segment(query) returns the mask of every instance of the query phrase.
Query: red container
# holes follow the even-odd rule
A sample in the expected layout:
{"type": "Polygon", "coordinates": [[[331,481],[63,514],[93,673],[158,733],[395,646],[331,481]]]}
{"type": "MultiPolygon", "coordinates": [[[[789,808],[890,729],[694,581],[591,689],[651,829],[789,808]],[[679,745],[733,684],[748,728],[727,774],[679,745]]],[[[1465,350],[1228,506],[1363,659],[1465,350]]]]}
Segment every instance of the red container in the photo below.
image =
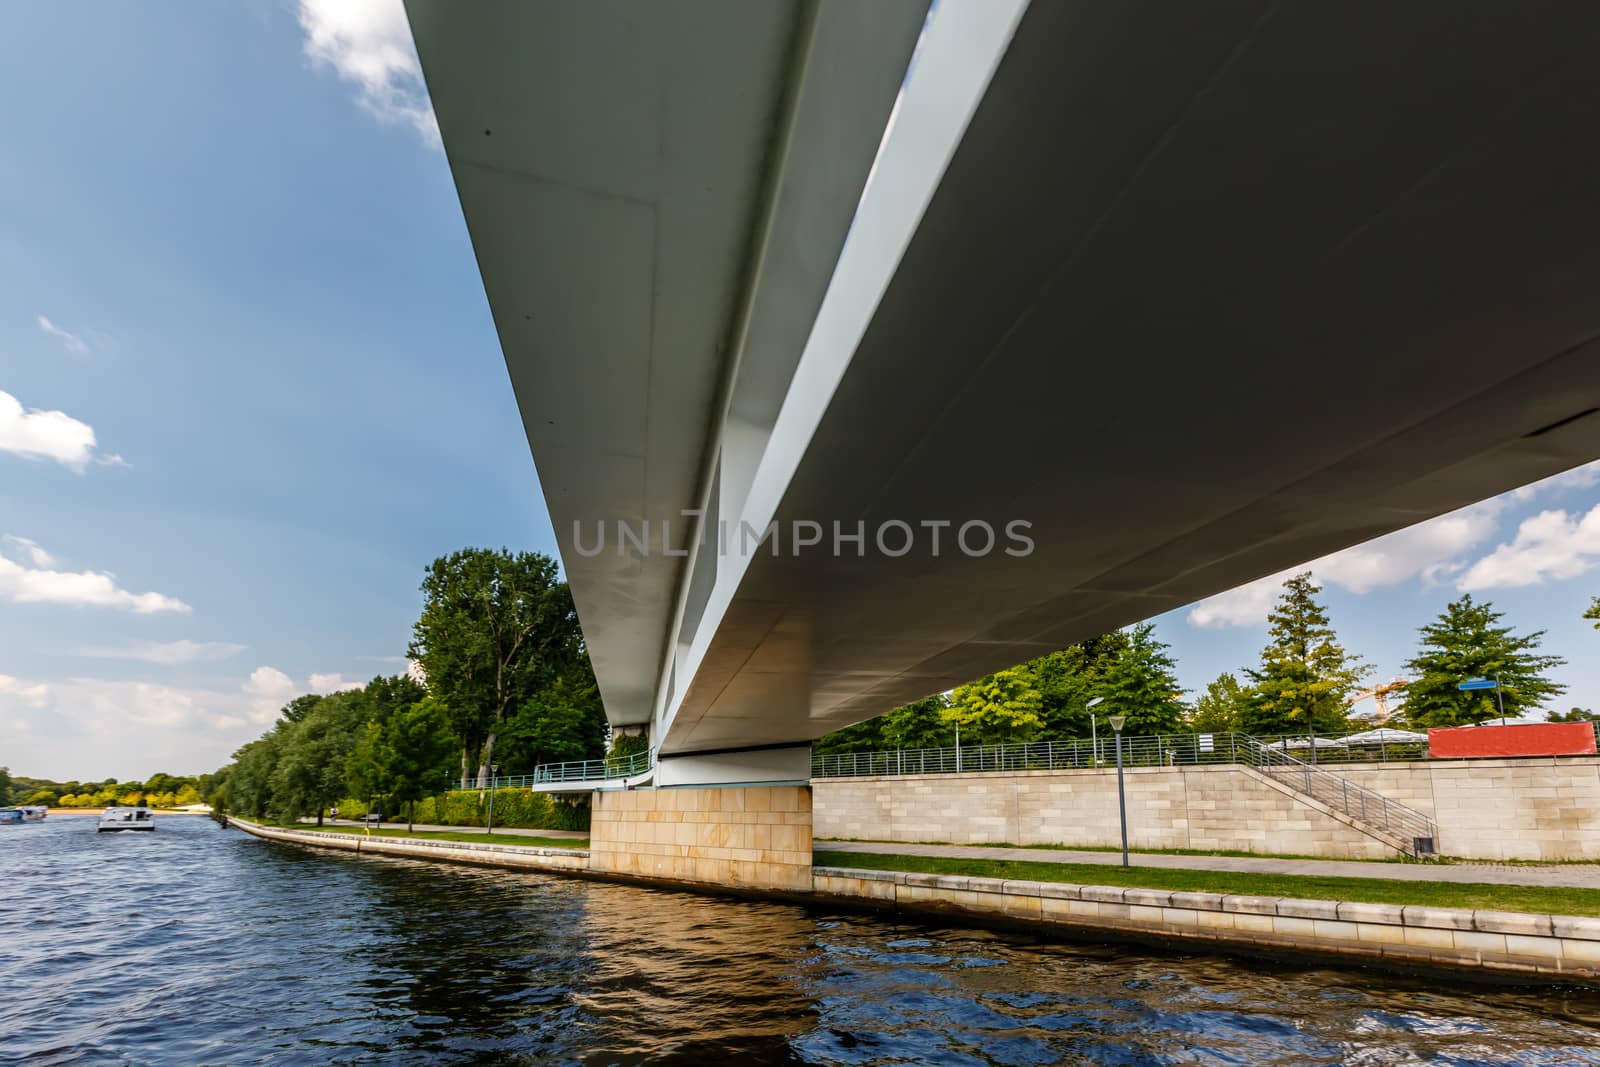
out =
{"type": "Polygon", "coordinates": [[[1587,723],[1535,723],[1500,726],[1488,725],[1428,730],[1430,758],[1482,758],[1557,755],[1585,755],[1597,753],[1594,725],[1587,723]]]}

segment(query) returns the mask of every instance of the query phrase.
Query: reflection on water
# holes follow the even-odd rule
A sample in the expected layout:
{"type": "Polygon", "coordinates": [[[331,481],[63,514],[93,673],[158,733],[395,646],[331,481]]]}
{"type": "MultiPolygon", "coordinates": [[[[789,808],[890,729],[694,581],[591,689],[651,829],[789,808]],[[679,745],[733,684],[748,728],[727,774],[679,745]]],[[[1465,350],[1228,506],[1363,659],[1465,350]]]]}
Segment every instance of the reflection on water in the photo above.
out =
{"type": "Polygon", "coordinates": [[[544,876],[365,858],[269,844],[197,819],[167,819],[153,835],[95,835],[92,819],[57,818],[0,832],[0,880],[20,907],[0,934],[0,979],[11,996],[0,1012],[0,1063],[54,1064],[447,1063],[650,1063],[1228,1064],[1600,1064],[1600,997],[1586,991],[1498,988],[1345,969],[1290,967],[1106,946],[1064,945],[1002,934],[544,876]]]}

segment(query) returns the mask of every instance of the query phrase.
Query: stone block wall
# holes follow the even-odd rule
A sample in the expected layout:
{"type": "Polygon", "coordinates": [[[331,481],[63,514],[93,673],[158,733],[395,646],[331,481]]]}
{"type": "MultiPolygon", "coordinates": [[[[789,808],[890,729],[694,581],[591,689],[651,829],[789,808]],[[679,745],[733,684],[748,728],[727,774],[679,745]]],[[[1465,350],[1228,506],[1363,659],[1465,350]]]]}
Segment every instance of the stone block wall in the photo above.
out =
{"type": "Polygon", "coordinates": [[[811,883],[812,790],[803,786],[749,786],[743,787],[638,789],[595,792],[591,807],[590,869],[633,876],[756,888],[809,891],[811,883]]]}
{"type": "MultiPolygon", "coordinates": [[[[815,829],[818,837],[899,841],[1110,846],[1118,843],[1115,769],[816,780],[815,829]]],[[[1336,774],[1433,817],[1439,825],[1438,852],[1459,858],[1562,860],[1600,859],[1600,759],[1589,757],[1544,757],[1523,759],[1434,761],[1329,766],[1336,774]]],[[[1230,766],[1133,768],[1125,772],[1131,846],[1138,848],[1234,849],[1340,858],[1376,858],[1393,854],[1380,843],[1230,766]]]]}

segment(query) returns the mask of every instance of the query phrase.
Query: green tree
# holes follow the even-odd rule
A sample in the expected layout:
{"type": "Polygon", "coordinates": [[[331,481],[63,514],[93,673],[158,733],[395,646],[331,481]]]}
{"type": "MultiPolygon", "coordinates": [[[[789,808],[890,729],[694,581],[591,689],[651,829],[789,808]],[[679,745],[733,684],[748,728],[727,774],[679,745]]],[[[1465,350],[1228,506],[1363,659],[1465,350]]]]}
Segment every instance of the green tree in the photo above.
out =
{"type": "Polygon", "coordinates": [[[1600,720],[1600,716],[1588,709],[1573,707],[1566,713],[1550,713],[1547,721],[1559,723],[1592,723],[1600,720]]]}
{"type": "Polygon", "coordinates": [[[4,767],[0,767],[0,802],[9,802],[13,788],[12,778],[8,768],[4,767]]]}
{"type": "Polygon", "coordinates": [[[944,747],[954,743],[954,723],[945,715],[952,701],[945,694],[939,693],[897,708],[880,717],[882,748],[904,750],[944,747]]]}
{"type": "Polygon", "coordinates": [[[949,706],[942,711],[942,716],[950,723],[960,727],[962,743],[992,744],[1026,742],[1036,740],[1045,725],[1041,716],[1042,699],[1030,671],[1023,667],[1012,667],[960,687],[952,692],[949,706]]]}
{"type": "Polygon", "coordinates": [[[414,628],[409,653],[422,667],[430,692],[443,701],[460,744],[463,778],[477,760],[479,787],[486,785],[499,730],[506,719],[571,666],[582,642],[568,586],[557,578],[557,562],[544,554],[468,549],[434,560],[420,586],[426,601],[414,628]]]}
{"type": "Polygon", "coordinates": [[[1134,736],[1168,733],[1180,729],[1185,708],[1181,698],[1181,690],[1174,671],[1175,663],[1167,651],[1169,646],[1155,638],[1153,623],[1144,623],[1126,630],[1128,640],[1104,673],[1098,693],[1106,699],[1102,711],[1109,715],[1119,714],[1128,716],[1123,733],[1134,736]]]}
{"type": "Polygon", "coordinates": [[[504,725],[499,742],[502,766],[530,769],[540,764],[600,758],[604,754],[606,721],[596,682],[586,654],[580,654],[576,662],[550,684],[530,697],[504,725]]]}
{"type": "Polygon", "coordinates": [[[1519,636],[1508,626],[1497,625],[1502,617],[1489,602],[1478,603],[1468,594],[1449,604],[1437,619],[1420,629],[1421,645],[1416,656],[1406,664],[1413,677],[1406,689],[1405,720],[1416,727],[1444,727],[1468,725],[1499,717],[1502,698],[1506,717],[1516,717],[1565,691],[1565,687],[1548,679],[1544,673],[1566,662],[1560,657],[1536,653],[1545,631],[1519,636]],[[1500,690],[1461,691],[1456,686],[1467,677],[1499,678],[1500,690]]]}
{"type": "Polygon", "coordinates": [[[1284,591],[1268,618],[1269,634],[1259,669],[1246,670],[1253,684],[1253,698],[1241,713],[1241,727],[1247,733],[1272,735],[1305,730],[1314,736],[1317,730],[1328,732],[1345,727],[1347,720],[1346,698],[1372,668],[1345,650],[1330,623],[1328,613],[1316,597],[1321,590],[1308,571],[1289,578],[1284,584],[1284,591]]]}
{"type": "Polygon", "coordinates": [[[366,702],[361,691],[336,693],[323,697],[297,722],[281,721],[284,730],[277,761],[271,775],[272,798],[279,811],[292,818],[315,812],[318,825],[322,824],[325,809],[346,794],[346,764],[357,742],[365,720],[366,702]]]}
{"type": "Polygon", "coordinates": [[[449,773],[454,740],[449,732],[447,718],[437,700],[423,700],[410,708],[396,713],[382,730],[382,760],[389,796],[395,801],[407,805],[408,830],[414,828],[414,803],[437,791],[449,773]]]}
{"type": "Polygon", "coordinates": [[[1584,612],[1583,618],[1593,621],[1596,629],[1600,629],[1600,595],[1593,598],[1590,607],[1584,612]]]}
{"type": "Polygon", "coordinates": [[[42,789],[34,792],[26,799],[25,803],[31,805],[42,805],[48,807],[56,806],[57,800],[57,794],[47,789],[42,789]]]}
{"type": "Polygon", "coordinates": [[[819,755],[880,751],[888,746],[883,737],[883,724],[887,715],[881,715],[824,735],[813,742],[812,753],[819,755]]]}
{"type": "Polygon", "coordinates": [[[1189,725],[1192,730],[1203,733],[1225,733],[1237,730],[1249,704],[1251,693],[1232,672],[1224,672],[1207,685],[1206,690],[1194,703],[1189,725]]]}
{"type": "Polygon", "coordinates": [[[1101,694],[1103,680],[1111,667],[1127,649],[1129,634],[1121,630],[1084,641],[1034,660],[1027,665],[1034,675],[1035,683],[1041,694],[1041,716],[1045,724],[1042,739],[1063,740],[1092,736],[1091,713],[1087,702],[1101,694]]]}

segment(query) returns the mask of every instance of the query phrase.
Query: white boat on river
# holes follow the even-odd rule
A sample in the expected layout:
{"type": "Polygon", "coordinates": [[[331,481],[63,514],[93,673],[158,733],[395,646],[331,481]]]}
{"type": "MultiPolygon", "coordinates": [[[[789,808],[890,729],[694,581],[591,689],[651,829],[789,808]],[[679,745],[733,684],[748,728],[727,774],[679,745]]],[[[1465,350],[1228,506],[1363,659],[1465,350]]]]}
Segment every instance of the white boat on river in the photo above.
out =
{"type": "Polygon", "coordinates": [[[106,809],[99,818],[96,832],[119,831],[153,831],[155,827],[154,813],[146,807],[111,807],[106,809]]]}

